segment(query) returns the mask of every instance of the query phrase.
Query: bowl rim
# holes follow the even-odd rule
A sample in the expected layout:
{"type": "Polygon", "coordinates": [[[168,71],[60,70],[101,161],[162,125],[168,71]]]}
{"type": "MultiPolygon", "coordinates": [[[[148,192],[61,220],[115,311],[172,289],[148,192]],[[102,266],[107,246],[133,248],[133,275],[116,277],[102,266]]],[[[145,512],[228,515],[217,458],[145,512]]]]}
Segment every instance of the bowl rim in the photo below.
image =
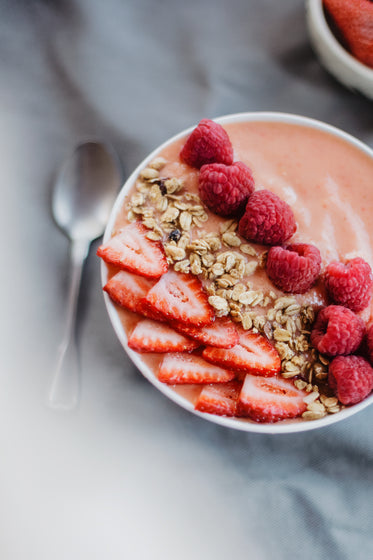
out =
{"type": "MultiPolygon", "coordinates": [[[[271,424],[261,424],[244,419],[213,415],[195,410],[192,403],[177,393],[169,386],[159,381],[149,367],[141,360],[141,356],[127,346],[127,337],[114,304],[106,292],[103,293],[106,309],[115,332],[123,348],[131,360],[148,381],[173,402],[197,416],[216,424],[241,431],[271,434],[280,434],[302,432],[328,426],[352,416],[373,403],[373,393],[363,401],[350,407],[348,407],[333,415],[328,415],[320,419],[310,421],[283,421],[271,424]]],[[[225,115],[213,120],[223,125],[239,122],[270,122],[299,125],[323,131],[343,140],[362,151],[373,159],[373,150],[353,136],[334,126],[315,119],[295,114],[269,111],[245,112],[225,115]]],[[[117,215],[122,207],[125,196],[135,182],[141,170],[165,148],[174,142],[190,134],[196,125],[194,124],[173,136],[161,144],[142,160],[125,182],[119,192],[110,214],[103,238],[103,244],[110,239],[117,215]]],[[[103,287],[107,280],[108,272],[105,262],[101,259],[101,282],[103,287]]]]}
{"type": "Polygon", "coordinates": [[[373,69],[361,62],[344,48],[333,33],[326,19],[323,4],[323,0],[308,0],[308,10],[309,16],[313,21],[313,23],[318,32],[318,35],[323,37],[327,47],[351,72],[359,74],[359,77],[365,80],[373,82],[373,69]]]}

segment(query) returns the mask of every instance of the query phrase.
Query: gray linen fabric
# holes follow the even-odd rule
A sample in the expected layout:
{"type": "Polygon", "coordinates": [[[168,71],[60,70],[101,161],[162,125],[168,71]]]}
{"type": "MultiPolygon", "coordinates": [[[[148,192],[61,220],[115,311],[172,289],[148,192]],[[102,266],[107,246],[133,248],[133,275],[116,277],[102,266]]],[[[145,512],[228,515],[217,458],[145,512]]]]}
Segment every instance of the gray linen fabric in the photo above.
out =
{"type": "Polygon", "coordinates": [[[67,288],[68,246],[65,237],[56,229],[50,216],[50,186],[59,164],[78,141],[96,134],[116,145],[127,175],[148,152],[170,136],[206,117],[251,110],[275,110],[315,117],[342,128],[373,146],[373,104],[338,85],[320,66],[309,45],[303,1],[207,0],[174,1],[170,0],[0,0],[0,109],[2,266],[0,416],[0,558],[4,560],[97,559],[166,560],[250,558],[257,559],[367,560],[373,558],[372,515],[372,408],[329,428],[300,434],[277,436],[248,434],[225,429],[191,415],[162,396],[132,366],[115,337],[104,307],[94,243],[84,274],[78,329],[84,389],[80,409],[72,414],[56,414],[45,407],[45,396],[62,330],[67,288]]]}

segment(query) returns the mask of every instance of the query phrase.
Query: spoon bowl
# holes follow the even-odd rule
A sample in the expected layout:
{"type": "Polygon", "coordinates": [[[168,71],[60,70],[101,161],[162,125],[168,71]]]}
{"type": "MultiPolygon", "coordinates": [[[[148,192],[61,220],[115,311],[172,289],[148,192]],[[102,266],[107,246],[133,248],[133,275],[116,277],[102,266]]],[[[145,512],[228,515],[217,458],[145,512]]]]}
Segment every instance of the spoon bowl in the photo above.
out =
{"type": "Polygon", "coordinates": [[[87,142],[78,146],[62,166],[53,189],[52,211],[55,222],[70,240],[70,251],[71,269],[66,320],[63,338],[59,348],[57,364],[48,396],[48,404],[54,408],[69,410],[75,408],[79,401],[80,387],[80,376],[75,337],[75,322],[82,270],[92,241],[102,235],[113,204],[121,184],[121,175],[119,161],[113,150],[103,143],[97,142],[87,142]]]}
{"type": "Polygon", "coordinates": [[[64,164],[61,169],[54,187],[52,203],[52,210],[54,218],[57,224],[70,239],[85,239],[92,240],[102,235],[114,200],[120,184],[120,178],[118,160],[112,149],[100,142],[87,142],[78,146],[64,164]]]}

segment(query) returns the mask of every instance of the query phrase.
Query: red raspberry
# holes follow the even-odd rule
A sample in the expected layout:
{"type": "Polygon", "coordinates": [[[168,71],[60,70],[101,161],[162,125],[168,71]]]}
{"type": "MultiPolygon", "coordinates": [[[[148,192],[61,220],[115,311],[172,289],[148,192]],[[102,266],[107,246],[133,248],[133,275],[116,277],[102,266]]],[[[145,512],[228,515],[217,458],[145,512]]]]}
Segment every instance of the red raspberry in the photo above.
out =
{"type": "Polygon", "coordinates": [[[332,262],[326,267],[325,274],[325,285],[329,298],[333,303],[347,307],[356,312],[363,310],[368,304],[372,295],[373,279],[371,267],[366,261],[358,257],[349,261],[346,265],[340,262],[332,262]]]}
{"type": "Polygon", "coordinates": [[[282,244],[293,235],[296,230],[296,225],[293,213],[289,205],[283,201],[275,194],[267,190],[262,190],[254,193],[249,200],[244,214],[239,223],[239,233],[246,239],[259,243],[270,245],[282,244]]]}
{"type": "Polygon", "coordinates": [[[251,171],[246,165],[241,162],[236,162],[229,166],[219,163],[203,165],[200,171],[199,180],[199,190],[200,198],[208,208],[218,215],[225,217],[233,217],[242,215],[249,197],[254,190],[254,180],[251,171]]]}
{"type": "Polygon", "coordinates": [[[285,247],[273,247],[269,250],[267,260],[267,275],[276,287],[284,292],[293,293],[305,293],[315,282],[320,272],[321,264],[321,256],[319,250],[315,246],[307,244],[292,244],[285,247]]]}
{"type": "Polygon", "coordinates": [[[222,163],[229,165],[233,163],[233,148],[227,133],[220,124],[208,119],[203,119],[192,132],[188,138],[180,153],[181,159],[190,166],[198,168],[205,164],[212,163],[222,163]]]}
{"type": "Polygon", "coordinates": [[[370,365],[364,358],[356,356],[339,356],[334,359],[329,366],[328,382],[330,387],[335,393],[341,403],[345,405],[355,404],[361,401],[370,394],[373,388],[373,369],[370,365]]]}
{"type": "Polygon", "coordinates": [[[311,344],[320,352],[328,356],[346,355],[351,354],[357,350],[361,343],[365,332],[365,325],[364,321],[350,310],[342,306],[331,305],[322,309],[318,314],[311,333],[311,344]]]}

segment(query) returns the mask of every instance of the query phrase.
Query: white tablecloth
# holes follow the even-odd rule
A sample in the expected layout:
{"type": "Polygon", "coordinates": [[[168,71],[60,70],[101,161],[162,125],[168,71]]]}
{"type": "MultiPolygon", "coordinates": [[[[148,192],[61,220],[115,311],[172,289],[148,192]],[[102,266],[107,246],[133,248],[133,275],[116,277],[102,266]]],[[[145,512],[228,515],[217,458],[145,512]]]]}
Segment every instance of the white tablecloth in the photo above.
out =
{"type": "Polygon", "coordinates": [[[46,407],[45,398],[62,332],[67,290],[68,241],[54,225],[50,212],[50,189],[57,167],[79,141],[91,136],[105,137],[117,147],[127,175],[148,152],[170,136],[204,118],[255,109],[291,112],[326,120],[373,146],[373,104],[343,88],[322,69],[310,48],[302,0],[282,2],[246,0],[157,0],[0,0],[0,106],[2,271],[1,275],[0,472],[0,560],[71,560],[94,559],[170,560],[250,558],[255,559],[367,560],[373,558],[372,519],[372,408],[329,428],[300,434],[276,436],[241,433],[220,427],[189,414],[164,397],[132,367],[116,338],[105,311],[94,244],[85,269],[79,312],[78,335],[84,387],[78,411],[60,415],[46,407]]]}

